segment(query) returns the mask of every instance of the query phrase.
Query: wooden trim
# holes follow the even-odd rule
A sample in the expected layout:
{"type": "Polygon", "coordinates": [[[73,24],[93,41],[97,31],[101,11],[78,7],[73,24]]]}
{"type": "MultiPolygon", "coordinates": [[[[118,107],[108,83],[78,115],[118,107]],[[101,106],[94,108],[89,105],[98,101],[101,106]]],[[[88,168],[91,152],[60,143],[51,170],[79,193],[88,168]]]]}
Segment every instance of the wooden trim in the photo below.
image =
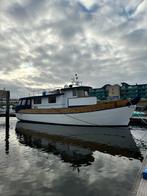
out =
{"type": "Polygon", "coordinates": [[[40,109],[42,108],[34,109],[24,109],[19,111],[19,113],[23,113],[36,114],[57,114],[74,113],[78,113],[93,112],[102,110],[113,109],[123,107],[125,107],[128,102],[128,100],[116,100],[118,101],[114,101],[104,102],[98,103],[94,105],[83,106],[68,108],[54,108],[40,109]]]}

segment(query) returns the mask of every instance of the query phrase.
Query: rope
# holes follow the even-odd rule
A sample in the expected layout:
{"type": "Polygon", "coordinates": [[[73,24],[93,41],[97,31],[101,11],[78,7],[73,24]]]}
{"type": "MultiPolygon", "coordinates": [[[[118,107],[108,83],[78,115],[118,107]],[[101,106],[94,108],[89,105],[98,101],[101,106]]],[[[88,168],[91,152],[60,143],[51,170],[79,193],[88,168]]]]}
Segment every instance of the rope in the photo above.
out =
{"type": "MultiPolygon", "coordinates": [[[[87,123],[87,125],[99,126],[96,124],[90,123],[88,122],[77,118],[69,115],[65,113],[59,113],[64,115],[75,120],[77,120],[81,122],[87,123]]],[[[54,108],[54,110],[58,111],[58,109],[54,108]]]]}
{"type": "Polygon", "coordinates": [[[67,114],[63,114],[71,118],[79,121],[82,122],[86,123],[90,125],[97,126],[97,124],[90,123],[88,122],[77,118],[69,115],[67,114]]]}
{"type": "MultiPolygon", "coordinates": [[[[86,123],[90,125],[90,124],[94,126],[96,126],[96,124],[93,124],[83,120],[81,120],[75,117],[69,115],[65,113],[58,113],[64,115],[75,120],[79,120],[78,121],[86,123]]],[[[58,109],[54,108],[54,110],[58,111],[58,109]]]]}

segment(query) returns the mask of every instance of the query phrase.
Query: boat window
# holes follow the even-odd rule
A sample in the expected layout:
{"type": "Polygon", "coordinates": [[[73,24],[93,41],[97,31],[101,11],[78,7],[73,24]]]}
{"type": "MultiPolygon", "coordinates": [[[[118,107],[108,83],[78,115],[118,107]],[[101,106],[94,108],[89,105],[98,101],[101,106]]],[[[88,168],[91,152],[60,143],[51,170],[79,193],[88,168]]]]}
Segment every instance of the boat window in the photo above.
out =
{"type": "Polygon", "coordinates": [[[85,96],[88,96],[88,91],[85,91],[85,96]]]}
{"type": "Polygon", "coordinates": [[[73,96],[76,96],[76,89],[73,89],[73,96]]]}
{"type": "Polygon", "coordinates": [[[21,105],[22,101],[23,100],[19,100],[18,105],[21,105]]]}
{"type": "Polygon", "coordinates": [[[25,105],[26,104],[26,100],[24,99],[23,98],[21,105],[25,105]]]}
{"type": "Polygon", "coordinates": [[[54,95],[52,95],[48,97],[48,102],[51,103],[56,103],[56,96],[54,95]]]}
{"type": "Polygon", "coordinates": [[[34,97],[34,104],[41,104],[41,97],[34,97]]]}
{"type": "Polygon", "coordinates": [[[32,100],[28,99],[26,105],[31,105],[31,101],[32,100]]]}
{"type": "Polygon", "coordinates": [[[86,94],[84,94],[84,90],[82,89],[78,89],[78,97],[82,97],[86,94]]]}

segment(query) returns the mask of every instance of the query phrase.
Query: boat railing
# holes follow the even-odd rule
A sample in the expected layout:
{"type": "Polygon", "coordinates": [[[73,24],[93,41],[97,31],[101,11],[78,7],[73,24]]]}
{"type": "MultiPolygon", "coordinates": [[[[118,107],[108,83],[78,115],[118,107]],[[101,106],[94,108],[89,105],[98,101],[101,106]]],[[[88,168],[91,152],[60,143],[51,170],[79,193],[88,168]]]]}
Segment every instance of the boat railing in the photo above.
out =
{"type": "Polygon", "coordinates": [[[29,94],[29,96],[39,96],[53,94],[57,94],[62,93],[60,89],[61,89],[61,87],[58,87],[54,88],[42,89],[32,90],[29,94]]]}

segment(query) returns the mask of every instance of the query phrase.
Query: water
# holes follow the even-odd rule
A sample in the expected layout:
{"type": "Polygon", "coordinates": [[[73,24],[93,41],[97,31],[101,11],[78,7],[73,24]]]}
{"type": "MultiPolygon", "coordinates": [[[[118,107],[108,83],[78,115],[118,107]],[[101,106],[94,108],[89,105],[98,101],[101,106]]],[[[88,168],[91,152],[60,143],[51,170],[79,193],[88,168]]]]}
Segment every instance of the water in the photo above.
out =
{"type": "Polygon", "coordinates": [[[147,129],[140,128],[136,127],[131,130],[133,137],[128,129],[116,128],[88,128],[69,127],[48,125],[44,125],[25,123],[15,123],[18,121],[14,118],[10,118],[10,126],[9,135],[5,133],[4,118],[0,118],[0,195],[9,196],[17,195],[22,196],[34,195],[35,196],[45,195],[52,196],[75,196],[79,195],[90,196],[130,196],[131,192],[134,187],[139,170],[142,164],[143,157],[146,153],[147,145],[147,129]]]}

